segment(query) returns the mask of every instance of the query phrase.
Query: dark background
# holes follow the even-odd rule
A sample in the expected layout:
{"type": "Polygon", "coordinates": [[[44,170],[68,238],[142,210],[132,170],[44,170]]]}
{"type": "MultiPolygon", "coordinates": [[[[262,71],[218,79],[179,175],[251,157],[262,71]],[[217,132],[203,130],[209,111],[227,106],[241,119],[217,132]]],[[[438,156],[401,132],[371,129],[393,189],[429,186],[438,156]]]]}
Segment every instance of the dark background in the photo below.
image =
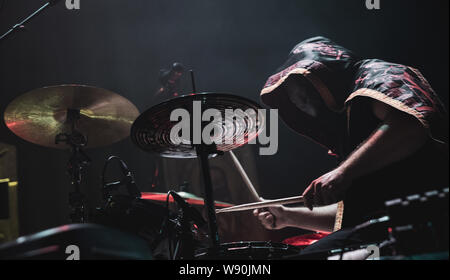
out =
{"type": "MultiPolygon", "coordinates": [[[[381,0],[381,11],[367,11],[364,0],[302,0],[290,1],[232,0],[222,1],[200,0],[181,1],[115,0],[81,0],[81,10],[66,10],[63,2],[30,21],[25,31],[19,32],[0,43],[0,113],[16,97],[28,91],[45,86],[69,83],[80,83],[108,89],[123,95],[136,105],[141,112],[149,107],[151,96],[158,85],[157,79],[159,70],[178,60],[196,71],[197,88],[202,91],[219,91],[233,93],[259,101],[259,92],[268,76],[283,63],[292,47],[300,41],[312,36],[321,35],[328,37],[366,58],[378,58],[419,68],[448,107],[448,40],[448,1],[381,0]]],[[[67,222],[67,205],[68,179],[65,173],[66,152],[37,146],[19,139],[0,122],[0,141],[16,145],[18,152],[18,168],[20,184],[19,202],[21,233],[26,234],[67,222]]],[[[334,166],[335,162],[326,155],[326,151],[290,131],[280,123],[279,150],[275,156],[259,156],[255,150],[262,196],[276,198],[300,194],[309,182],[334,166]]],[[[127,139],[110,146],[87,151],[94,161],[88,171],[83,189],[91,197],[98,197],[100,186],[100,174],[104,159],[111,154],[121,155],[135,172],[137,181],[142,190],[149,191],[155,156],[141,152],[127,139]]],[[[0,0],[0,34],[46,2],[35,0],[0,0]]]]}

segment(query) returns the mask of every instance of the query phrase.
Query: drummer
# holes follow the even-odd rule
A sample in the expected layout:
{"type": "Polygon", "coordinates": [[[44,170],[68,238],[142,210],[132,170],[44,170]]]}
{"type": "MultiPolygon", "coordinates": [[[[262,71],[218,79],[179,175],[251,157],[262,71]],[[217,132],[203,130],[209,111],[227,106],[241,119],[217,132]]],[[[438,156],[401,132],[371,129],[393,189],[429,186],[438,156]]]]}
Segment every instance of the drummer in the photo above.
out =
{"type": "Polygon", "coordinates": [[[303,253],[330,249],[364,242],[366,238],[377,238],[376,236],[364,237],[354,235],[348,239],[351,228],[370,219],[382,216],[384,201],[416,193],[422,193],[428,189],[448,186],[448,136],[445,129],[446,113],[439,98],[419,71],[410,67],[374,59],[361,61],[350,51],[323,37],[315,37],[302,42],[291,51],[288,61],[267,81],[261,93],[261,100],[270,107],[279,109],[280,118],[291,128],[329,150],[329,154],[335,156],[339,163],[336,168],[314,180],[303,193],[306,208],[271,207],[267,210],[255,210],[254,214],[267,229],[280,229],[287,226],[303,228],[308,230],[334,233],[308,247],[303,253]]]}

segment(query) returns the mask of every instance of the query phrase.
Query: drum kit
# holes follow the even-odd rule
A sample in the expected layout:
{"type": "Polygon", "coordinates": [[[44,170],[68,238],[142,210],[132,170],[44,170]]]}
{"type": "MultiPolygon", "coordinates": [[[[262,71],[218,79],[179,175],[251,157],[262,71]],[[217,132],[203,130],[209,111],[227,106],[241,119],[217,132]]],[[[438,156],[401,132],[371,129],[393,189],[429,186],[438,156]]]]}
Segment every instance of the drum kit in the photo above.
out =
{"type": "MultiPolygon", "coordinates": [[[[299,249],[289,245],[266,242],[241,242],[224,244],[220,242],[216,216],[223,212],[241,211],[283,204],[302,203],[302,196],[272,201],[262,201],[232,150],[246,144],[264,129],[264,121],[257,114],[249,115],[242,121],[224,118],[214,126],[219,127],[221,142],[191,144],[195,141],[184,141],[176,145],[172,142],[170,133],[175,124],[170,118],[171,112],[176,109],[184,109],[193,114],[195,101],[200,102],[202,112],[212,108],[224,114],[225,110],[250,109],[256,111],[261,108],[257,103],[236,95],[221,93],[195,93],[170,99],[155,106],[140,114],[137,108],[129,100],[111,91],[90,86],[78,85],[58,85],[33,90],[18,97],[9,104],[4,113],[4,119],[8,128],[19,137],[29,142],[42,146],[58,149],[70,149],[71,155],[67,164],[67,169],[73,189],[69,197],[71,209],[71,220],[74,224],[91,222],[128,229],[148,239],[151,249],[169,247],[168,259],[190,259],[194,258],[211,259],[223,258],[266,259],[280,258],[284,255],[299,253],[299,249]],[[111,183],[104,183],[104,197],[107,201],[104,207],[98,208],[94,219],[88,220],[84,196],[80,190],[83,171],[91,161],[84,149],[106,146],[123,139],[130,136],[134,144],[143,151],[156,153],[163,157],[176,158],[199,158],[203,179],[204,199],[185,192],[153,193],[142,193],[137,189],[132,175],[124,162],[118,158],[126,179],[111,183]],[[237,206],[213,200],[213,190],[208,160],[212,157],[219,156],[226,152],[230,153],[237,169],[251,192],[259,202],[237,206]],[[129,195],[112,195],[112,190],[121,185],[127,185],[129,195]],[[175,204],[180,210],[176,213],[170,210],[175,204]],[[246,140],[238,143],[232,140],[240,138],[246,140]],[[207,225],[207,231],[201,228],[207,225]],[[173,250],[173,243],[177,244],[173,250]]],[[[202,128],[211,122],[201,122],[202,128]]]]}

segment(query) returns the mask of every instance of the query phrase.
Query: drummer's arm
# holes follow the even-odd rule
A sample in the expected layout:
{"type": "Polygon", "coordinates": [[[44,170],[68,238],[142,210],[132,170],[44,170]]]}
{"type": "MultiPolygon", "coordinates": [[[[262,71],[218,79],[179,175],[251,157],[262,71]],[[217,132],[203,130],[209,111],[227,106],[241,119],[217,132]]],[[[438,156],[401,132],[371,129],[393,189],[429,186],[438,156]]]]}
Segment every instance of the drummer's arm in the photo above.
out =
{"type": "Polygon", "coordinates": [[[308,208],[313,209],[315,205],[328,205],[342,199],[354,180],[383,168],[393,163],[401,160],[412,154],[418,150],[426,143],[428,136],[424,127],[413,117],[378,101],[374,101],[373,106],[373,113],[380,119],[381,124],[366,141],[365,141],[337,168],[323,175],[312,182],[303,193],[305,204],[308,208]]]}
{"type": "Polygon", "coordinates": [[[352,153],[348,159],[341,164],[340,169],[351,174],[353,178],[358,178],[404,158],[412,154],[425,144],[428,138],[425,128],[413,117],[405,113],[399,111],[379,101],[373,101],[373,113],[383,122],[378,129],[356,150],[352,153]]]}
{"type": "Polygon", "coordinates": [[[337,204],[333,204],[328,206],[316,207],[312,211],[305,207],[300,207],[294,208],[284,207],[283,211],[285,211],[286,217],[286,226],[300,228],[313,231],[324,232],[333,232],[337,210],[337,204]]]}
{"type": "Polygon", "coordinates": [[[304,207],[287,207],[281,206],[271,207],[267,209],[260,209],[254,210],[254,214],[260,221],[263,226],[268,229],[280,229],[286,227],[292,227],[321,232],[332,232],[334,227],[335,220],[337,209],[337,204],[334,204],[326,206],[314,208],[312,211],[304,207]]]}

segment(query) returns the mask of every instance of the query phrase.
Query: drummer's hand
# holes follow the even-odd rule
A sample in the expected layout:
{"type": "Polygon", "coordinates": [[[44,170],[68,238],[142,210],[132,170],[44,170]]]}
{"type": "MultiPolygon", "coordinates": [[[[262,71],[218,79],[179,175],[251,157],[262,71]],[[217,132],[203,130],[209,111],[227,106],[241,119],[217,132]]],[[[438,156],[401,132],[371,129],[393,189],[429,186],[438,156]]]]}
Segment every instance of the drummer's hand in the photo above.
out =
{"type": "Polygon", "coordinates": [[[261,223],[266,229],[275,230],[284,228],[288,226],[286,222],[286,211],[285,207],[281,206],[276,206],[267,208],[259,209],[255,209],[253,212],[254,216],[258,218],[261,223]]]}
{"type": "Polygon", "coordinates": [[[314,206],[320,206],[333,204],[338,202],[342,200],[346,191],[350,186],[353,180],[343,172],[340,168],[336,168],[320,177],[312,182],[303,193],[304,200],[305,206],[312,210],[314,206]]]}

